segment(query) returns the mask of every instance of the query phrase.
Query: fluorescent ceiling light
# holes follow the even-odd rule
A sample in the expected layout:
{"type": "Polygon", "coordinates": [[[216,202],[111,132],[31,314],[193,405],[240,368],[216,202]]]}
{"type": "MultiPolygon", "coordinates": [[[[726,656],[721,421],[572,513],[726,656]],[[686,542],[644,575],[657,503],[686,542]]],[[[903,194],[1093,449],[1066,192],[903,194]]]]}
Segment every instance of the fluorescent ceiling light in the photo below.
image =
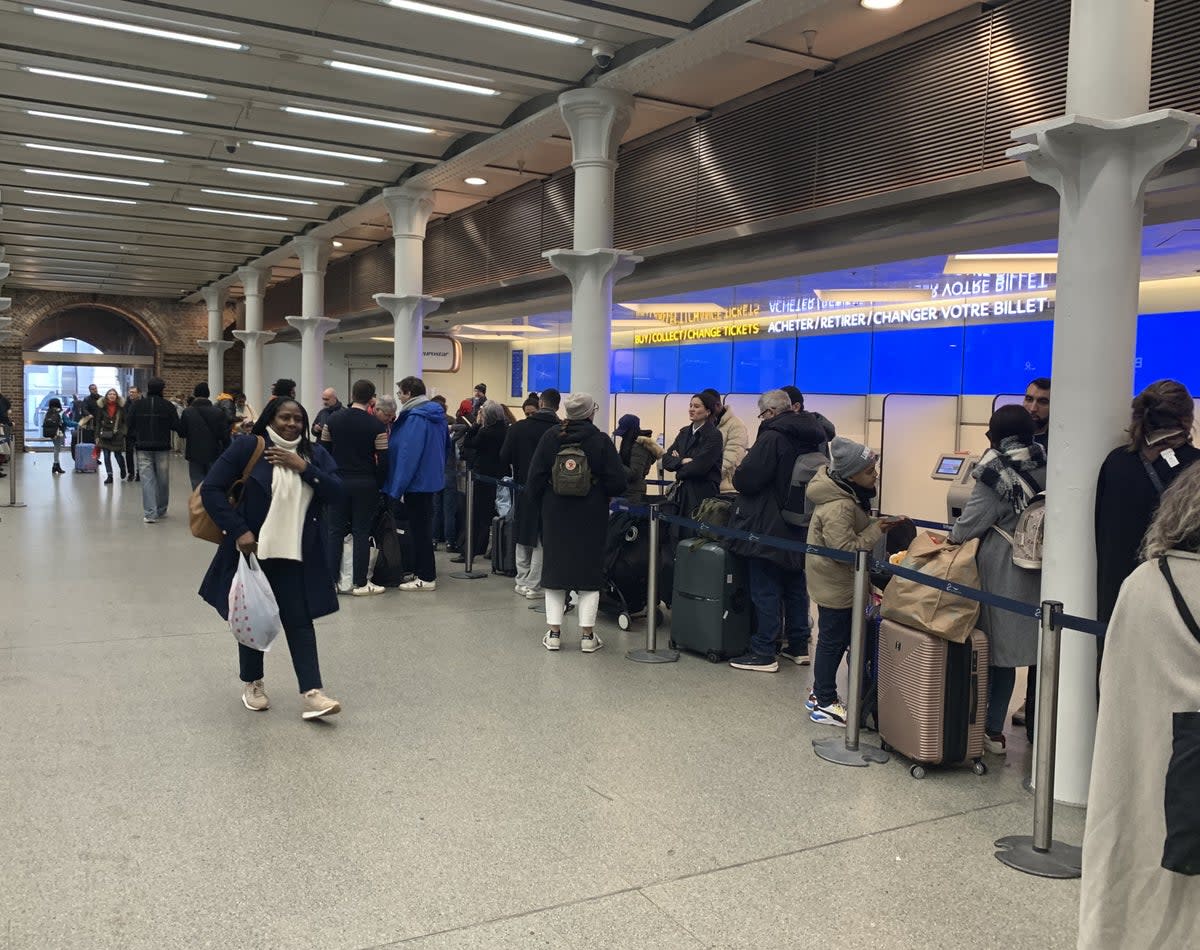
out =
{"type": "Polygon", "coordinates": [[[201,193],[223,196],[282,203],[286,203],[310,206],[316,206],[319,202],[312,200],[241,192],[207,188],[201,188],[201,193]]]}
{"type": "Polygon", "coordinates": [[[1058,255],[1054,253],[971,253],[949,255],[943,273],[974,275],[1007,273],[1022,274],[1055,274],[1058,269],[1058,255]]]}
{"type": "Polygon", "coordinates": [[[250,144],[258,147],[337,158],[376,164],[382,164],[385,160],[378,157],[317,148],[261,141],[251,141],[250,144]]]}
{"type": "Polygon", "coordinates": [[[222,49],[236,51],[242,51],[248,48],[244,44],[134,24],[104,19],[61,11],[34,7],[30,11],[38,16],[82,25],[91,26],[222,49]]]}
{"type": "Polygon", "coordinates": [[[633,302],[619,304],[624,308],[632,310],[640,314],[677,313],[710,313],[718,315],[725,312],[726,308],[718,304],[708,302],[648,303],[633,302]]]}
{"type": "Polygon", "coordinates": [[[487,180],[479,176],[471,176],[464,179],[465,184],[473,186],[483,186],[487,184],[487,180]]]}
{"type": "Polygon", "coordinates": [[[587,41],[580,37],[568,34],[500,19],[434,5],[413,0],[383,0],[387,5],[410,12],[438,17],[492,29],[514,33],[532,38],[569,45],[578,46],[586,45],[587,41]]]}
{"type": "Polygon", "coordinates": [[[824,302],[837,303],[888,303],[919,302],[933,299],[933,289],[919,288],[864,288],[860,289],[830,290],[818,289],[814,291],[816,297],[824,302]]]}
{"type": "Polygon", "coordinates": [[[455,333],[454,338],[461,341],[478,342],[513,342],[524,341],[526,338],[520,336],[510,335],[479,335],[455,333]]]}
{"type": "MultiPolygon", "coordinates": [[[[22,189],[25,194],[40,196],[56,197],[99,202],[128,205],[135,205],[139,202],[133,200],[113,198],[93,195],[86,195],[53,191],[22,189]]],[[[47,212],[51,213],[71,213],[69,212],[47,212]]]]}
{"type": "Polygon", "coordinates": [[[207,99],[211,97],[207,94],[199,92],[92,75],[76,73],[38,67],[22,67],[29,72],[39,75],[57,78],[71,79],[99,84],[166,94],[196,99],[207,99]]]}
{"type": "Polygon", "coordinates": [[[284,106],[283,111],[293,114],[391,129],[421,134],[434,134],[435,130],[431,128],[367,117],[349,115],[293,106],[284,106]]]}
{"type": "Polygon", "coordinates": [[[370,337],[370,340],[374,341],[390,343],[394,342],[394,337],[370,337]]]}
{"type": "Polygon", "coordinates": [[[284,216],[219,209],[194,206],[188,206],[189,211],[223,215],[245,217],[266,220],[285,222],[291,220],[284,216]]]}
{"type": "Polygon", "coordinates": [[[522,324],[463,324],[462,328],[485,333],[509,334],[514,333],[543,334],[552,332],[547,328],[522,324]]]}
{"type": "Polygon", "coordinates": [[[276,179],[334,186],[345,186],[346,182],[339,180],[308,176],[271,172],[253,169],[230,167],[226,167],[225,171],[236,174],[276,179]]]}
{"type": "Polygon", "coordinates": [[[904,0],[860,0],[860,6],[867,10],[877,11],[893,9],[901,5],[904,0]]]}
{"type": "Polygon", "coordinates": [[[26,174],[48,176],[116,184],[120,184],[144,187],[150,187],[150,182],[141,180],[129,179],[44,169],[22,168],[26,174]]]}
{"type": "Polygon", "coordinates": [[[389,69],[343,61],[331,60],[328,64],[335,69],[396,80],[454,91],[487,96],[500,96],[502,91],[493,88],[389,69]]]}
{"type": "Polygon", "coordinates": [[[35,143],[24,143],[27,148],[88,156],[157,164],[165,164],[165,160],[159,158],[138,156],[121,153],[102,151],[81,148],[50,145],[35,143]]]}
{"type": "Polygon", "coordinates": [[[156,126],[141,125],[120,121],[110,120],[35,110],[26,110],[27,114],[38,117],[85,123],[131,130],[174,135],[185,135],[186,133],[180,130],[156,126]]]}

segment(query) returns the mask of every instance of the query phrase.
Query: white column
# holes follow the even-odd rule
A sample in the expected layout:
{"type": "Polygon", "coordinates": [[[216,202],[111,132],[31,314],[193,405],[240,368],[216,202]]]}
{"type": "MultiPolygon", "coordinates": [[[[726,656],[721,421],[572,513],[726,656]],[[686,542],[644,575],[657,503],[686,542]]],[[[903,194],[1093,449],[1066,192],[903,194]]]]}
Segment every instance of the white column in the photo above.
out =
{"type": "Polygon", "coordinates": [[[206,340],[197,341],[198,345],[207,351],[208,362],[207,371],[207,378],[211,396],[214,401],[224,389],[224,354],[234,343],[223,339],[223,312],[227,294],[227,287],[208,287],[201,290],[208,314],[208,336],[206,340]]]}
{"type": "Polygon", "coordinates": [[[276,335],[263,330],[263,301],[268,272],[260,267],[248,266],[237,269],[238,276],[243,285],[245,297],[245,330],[235,331],[233,335],[244,343],[244,362],[242,388],[251,407],[256,413],[261,412],[269,397],[263,383],[263,346],[276,335]]]}
{"type": "Polygon", "coordinates": [[[302,287],[301,316],[287,316],[287,322],[301,332],[301,364],[299,386],[299,396],[302,404],[313,416],[319,409],[323,387],[324,343],[326,334],[341,321],[324,317],[324,285],[326,269],[332,248],[329,241],[311,236],[305,236],[291,241],[301,264],[302,287]]]}
{"type": "Polygon", "coordinates": [[[574,248],[547,251],[544,256],[572,282],[572,391],[590,393],[600,408],[595,423],[607,432],[610,422],[610,367],[612,290],[614,283],[631,273],[641,257],[613,248],[613,215],[617,148],[630,120],[634,100],[627,92],[594,87],[567,91],[559,97],[560,110],[571,134],[575,175],[574,222],[574,248]]]}
{"type": "MultiPolygon", "coordinates": [[[[1068,613],[1094,618],[1096,573],[1093,515],[1097,474],[1104,457],[1119,442],[1128,423],[1133,376],[1145,185],[1166,161],[1183,150],[1193,137],[1200,118],[1170,109],[1147,114],[1154,3],[1122,0],[1073,0],[1068,77],[1068,116],[1014,130],[1013,139],[1027,144],[1011,149],[1009,155],[1025,160],[1031,177],[1054,187],[1061,197],[1058,271],[1053,353],[1054,406],[1051,416],[1047,522],[1042,597],[1063,602],[1068,613]]],[[[1095,638],[1064,630],[1060,670],[1055,798],[1073,804],[1086,804],[1095,732],[1096,694],[1095,638]]]]}
{"type": "MultiPolygon", "coordinates": [[[[2,263],[5,255],[5,248],[0,245],[0,289],[11,272],[11,265],[2,263]]],[[[11,308],[11,298],[0,297],[0,314],[11,308]]],[[[0,330],[11,321],[10,317],[0,318],[0,330]]]]}
{"type": "Polygon", "coordinates": [[[433,195],[429,190],[401,187],[384,189],[383,200],[391,218],[395,248],[394,294],[374,294],[375,301],[393,316],[393,373],[396,381],[408,375],[421,376],[423,363],[422,344],[424,316],[438,308],[444,299],[423,294],[423,254],[427,223],[434,207],[433,195]]]}

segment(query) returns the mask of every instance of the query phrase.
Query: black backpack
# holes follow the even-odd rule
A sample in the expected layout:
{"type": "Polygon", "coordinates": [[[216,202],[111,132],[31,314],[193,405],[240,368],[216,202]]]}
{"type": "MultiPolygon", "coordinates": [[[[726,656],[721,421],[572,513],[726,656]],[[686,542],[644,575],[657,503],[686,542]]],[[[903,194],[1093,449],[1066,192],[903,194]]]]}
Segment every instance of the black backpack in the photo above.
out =
{"type": "Polygon", "coordinates": [[[794,463],[786,499],[781,506],[781,516],[786,523],[795,527],[805,528],[809,526],[814,508],[806,496],[807,487],[816,473],[828,464],[828,457],[823,452],[810,452],[799,455],[794,463]]]}
{"type": "Polygon", "coordinates": [[[42,424],[42,433],[43,437],[52,439],[57,437],[62,429],[62,415],[61,410],[55,409],[51,409],[47,411],[42,424]]]}

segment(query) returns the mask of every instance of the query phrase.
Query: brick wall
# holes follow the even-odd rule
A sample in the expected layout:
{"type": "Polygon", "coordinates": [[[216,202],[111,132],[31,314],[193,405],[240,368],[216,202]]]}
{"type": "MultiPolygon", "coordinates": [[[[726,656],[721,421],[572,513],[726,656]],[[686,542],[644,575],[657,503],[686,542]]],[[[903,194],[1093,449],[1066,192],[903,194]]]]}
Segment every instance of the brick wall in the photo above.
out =
{"type": "Polygon", "coordinates": [[[155,372],[166,379],[168,394],[190,393],[194,384],[207,379],[207,356],[196,342],[207,337],[207,313],[203,304],[183,304],[167,299],[113,296],[97,294],[10,289],[4,294],[13,298],[12,308],[5,314],[12,318],[7,334],[0,342],[0,389],[12,402],[12,413],[19,448],[24,444],[20,423],[24,413],[23,398],[24,379],[22,355],[25,339],[37,325],[48,317],[75,307],[101,308],[111,311],[116,319],[123,319],[137,328],[155,345],[155,372]]]}

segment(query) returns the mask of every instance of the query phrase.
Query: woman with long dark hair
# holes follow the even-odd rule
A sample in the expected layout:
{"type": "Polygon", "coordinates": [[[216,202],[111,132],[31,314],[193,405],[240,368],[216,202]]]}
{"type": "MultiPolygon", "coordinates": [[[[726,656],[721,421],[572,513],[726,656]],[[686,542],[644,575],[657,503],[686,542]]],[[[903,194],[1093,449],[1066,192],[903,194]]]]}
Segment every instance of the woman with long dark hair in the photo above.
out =
{"type": "MultiPolygon", "coordinates": [[[[313,719],[340,712],[340,703],[323,694],[313,619],[335,612],[338,606],[324,545],[325,533],[321,522],[324,506],[337,502],[342,491],[335,464],[324,448],[309,441],[309,422],[303,406],[289,398],[275,398],[267,406],[248,436],[238,437],[217,460],[202,483],[201,494],[206,510],[225,536],[201,585],[200,594],[224,619],[228,619],[228,594],[241,557],[255,554],[276,598],[302,697],[302,718],[313,719]],[[227,500],[230,490],[251,460],[262,439],[265,449],[243,486],[240,502],[235,506],[227,500]]],[[[239,644],[240,677],[243,684],[242,703],[251,711],[264,711],[271,705],[263,688],[263,653],[239,644]]]]}
{"type": "MultiPolygon", "coordinates": [[[[663,469],[675,473],[677,481],[673,489],[672,498],[682,516],[689,518],[702,501],[716,496],[719,492],[723,454],[722,438],[715,424],[719,401],[706,391],[694,395],[689,402],[689,424],[683,427],[663,458],[663,469]]],[[[687,536],[688,532],[680,530],[680,537],[687,536]]]]}

